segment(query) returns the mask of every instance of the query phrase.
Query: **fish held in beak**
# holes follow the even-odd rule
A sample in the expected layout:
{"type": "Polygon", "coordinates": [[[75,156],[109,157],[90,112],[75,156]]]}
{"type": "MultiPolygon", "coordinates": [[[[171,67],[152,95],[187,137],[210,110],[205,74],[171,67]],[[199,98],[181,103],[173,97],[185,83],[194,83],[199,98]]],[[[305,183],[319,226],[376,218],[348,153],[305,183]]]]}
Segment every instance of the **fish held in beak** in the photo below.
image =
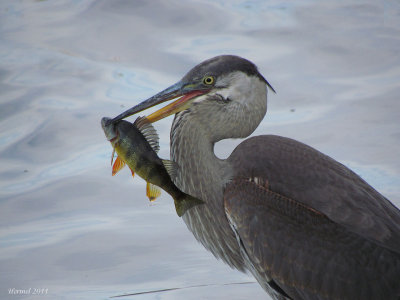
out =
{"type": "Polygon", "coordinates": [[[182,216],[189,208],[205,203],[204,202],[180,191],[170,179],[175,174],[178,167],[174,162],[160,159],[157,154],[159,148],[158,137],[157,133],[151,123],[145,118],[138,117],[133,124],[127,121],[123,120],[113,123],[110,118],[102,118],[101,123],[104,132],[118,156],[114,163],[112,170],[113,176],[126,165],[131,169],[133,177],[134,172],[147,181],[146,194],[151,202],[160,196],[159,186],[173,197],[176,210],[178,216],[182,216]]]}
{"type": "Polygon", "coordinates": [[[112,119],[107,117],[103,117],[101,120],[101,125],[108,141],[111,141],[117,137],[117,133],[113,122],[112,121],[111,123],[112,119]]]}

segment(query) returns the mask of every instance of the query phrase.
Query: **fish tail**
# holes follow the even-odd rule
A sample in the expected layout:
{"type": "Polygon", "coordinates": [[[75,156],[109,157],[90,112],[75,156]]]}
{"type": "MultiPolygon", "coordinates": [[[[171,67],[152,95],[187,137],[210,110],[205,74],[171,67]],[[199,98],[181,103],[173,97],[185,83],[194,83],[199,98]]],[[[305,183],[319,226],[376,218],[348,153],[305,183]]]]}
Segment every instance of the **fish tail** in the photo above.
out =
{"type": "Polygon", "coordinates": [[[183,216],[186,212],[189,209],[195,206],[199,205],[204,204],[204,201],[184,193],[182,193],[182,195],[174,200],[176,211],[179,217],[183,216]]]}

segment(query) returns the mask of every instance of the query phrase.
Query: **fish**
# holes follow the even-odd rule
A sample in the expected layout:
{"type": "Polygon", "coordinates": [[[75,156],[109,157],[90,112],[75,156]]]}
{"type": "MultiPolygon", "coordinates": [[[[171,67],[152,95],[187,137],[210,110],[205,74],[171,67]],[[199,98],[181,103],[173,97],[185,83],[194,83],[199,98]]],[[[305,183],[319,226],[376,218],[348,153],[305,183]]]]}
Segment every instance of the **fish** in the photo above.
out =
{"type": "Polygon", "coordinates": [[[111,161],[112,166],[112,175],[114,175],[126,165],[130,168],[133,177],[135,173],[147,182],[146,193],[150,201],[154,201],[161,193],[160,188],[166,192],[173,198],[177,214],[180,218],[188,209],[205,203],[201,200],[181,191],[173,182],[171,178],[176,175],[177,165],[174,161],[160,159],[157,153],[159,150],[159,139],[156,131],[150,122],[144,117],[138,117],[133,123],[123,120],[113,123],[111,118],[103,117],[101,121],[101,125],[107,140],[111,143],[113,150],[111,161]],[[114,152],[117,152],[117,157],[113,165],[114,152]]]}

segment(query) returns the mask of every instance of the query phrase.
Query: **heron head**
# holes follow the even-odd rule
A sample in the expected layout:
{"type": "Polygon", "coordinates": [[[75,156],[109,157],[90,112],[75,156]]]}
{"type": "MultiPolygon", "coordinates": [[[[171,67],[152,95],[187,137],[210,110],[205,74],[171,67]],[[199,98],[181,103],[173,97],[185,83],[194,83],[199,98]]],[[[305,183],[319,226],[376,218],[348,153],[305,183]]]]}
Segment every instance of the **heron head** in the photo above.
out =
{"type": "MultiPolygon", "coordinates": [[[[207,60],[194,67],[178,82],[157,94],[124,112],[112,120],[112,123],[166,101],[178,98],[178,99],[146,117],[151,122],[155,122],[168,116],[189,109],[194,113],[204,117],[216,128],[221,128],[220,132],[227,132],[223,127],[229,127],[231,132],[229,137],[244,137],[252,133],[266,113],[267,87],[275,92],[273,88],[259,72],[253,63],[241,57],[230,55],[222,55],[207,60]]],[[[216,136],[217,140],[224,138],[224,136],[216,136]]]]}

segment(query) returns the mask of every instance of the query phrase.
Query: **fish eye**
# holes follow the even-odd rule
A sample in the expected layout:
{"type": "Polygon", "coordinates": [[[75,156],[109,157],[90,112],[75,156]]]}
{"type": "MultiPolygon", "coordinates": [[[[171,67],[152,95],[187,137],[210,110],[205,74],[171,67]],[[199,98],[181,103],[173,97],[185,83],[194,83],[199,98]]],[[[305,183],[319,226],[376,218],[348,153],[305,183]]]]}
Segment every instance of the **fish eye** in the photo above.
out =
{"type": "Polygon", "coordinates": [[[203,78],[203,83],[207,85],[212,85],[214,82],[214,77],[212,76],[207,76],[203,78]]]}

